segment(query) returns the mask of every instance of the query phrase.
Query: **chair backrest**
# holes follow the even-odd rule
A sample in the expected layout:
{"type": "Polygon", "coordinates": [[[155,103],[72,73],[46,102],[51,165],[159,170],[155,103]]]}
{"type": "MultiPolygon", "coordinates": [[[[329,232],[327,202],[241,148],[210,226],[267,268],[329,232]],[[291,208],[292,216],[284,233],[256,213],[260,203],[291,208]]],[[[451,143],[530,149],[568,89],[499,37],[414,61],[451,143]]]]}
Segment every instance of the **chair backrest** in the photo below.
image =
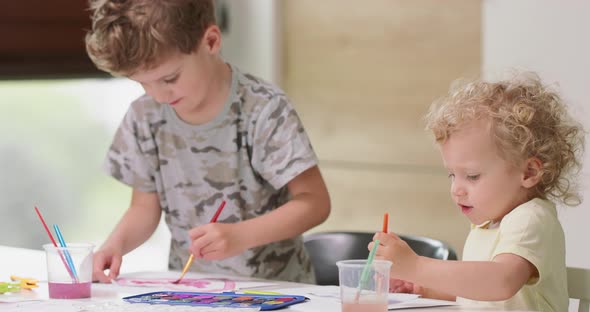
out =
{"type": "Polygon", "coordinates": [[[568,289],[569,297],[573,299],[579,299],[578,312],[590,312],[590,269],[568,267],[567,271],[568,289]]]}
{"type": "MultiPolygon", "coordinates": [[[[307,250],[310,255],[316,276],[316,281],[318,285],[338,285],[338,270],[336,264],[337,261],[349,259],[366,259],[368,256],[368,245],[373,239],[374,233],[364,232],[324,232],[318,233],[308,234],[304,236],[304,243],[307,250]]],[[[443,242],[431,238],[406,235],[397,235],[401,238],[406,241],[409,245],[417,254],[428,257],[444,260],[457,260],[456,254],[450,246],[443,242]]]]}

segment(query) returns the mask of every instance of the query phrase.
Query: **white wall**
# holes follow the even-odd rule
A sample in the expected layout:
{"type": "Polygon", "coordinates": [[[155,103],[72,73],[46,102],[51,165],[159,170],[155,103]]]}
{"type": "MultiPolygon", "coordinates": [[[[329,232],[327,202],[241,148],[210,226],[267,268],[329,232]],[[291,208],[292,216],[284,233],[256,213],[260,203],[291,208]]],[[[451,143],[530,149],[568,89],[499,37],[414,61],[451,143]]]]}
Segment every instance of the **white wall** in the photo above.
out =
{"type": "MultiPolygon", "coordinates": [[[[484,0],[482,8],[483,12],[482,38],[482,70],[486,78],[497,78],[513,68],[536,71],[546,83],[558,83],[558,87],[566,101],[570,104],[571,110],[586,129],[590,131],[590,20],[587,16],[590,12],[590,1],[524,0],[484,0]]],[[[587,151],[584,157],[585,165],[581,175],[581,192],[586,200],[578,207],[561,207],[559,213],[566,235],[567,265],[590,268],[590,251],[588,245],[590,209],[590,137],[586,136],[587,151]]]]}
{"type": "Polygon", "coordinates": [[[280,54],[281,56],[279,37],[281,32],[279,19],[280,1],[272,0],[250,0],[246,1],[226,0],[216,0],[218,15],[221,8],[226,8],[228,19],[228,29],[222,33],[222,54],[226,60],[234,64],[244,71],[254,74],[273,83],[280,84],[280,54]]]}

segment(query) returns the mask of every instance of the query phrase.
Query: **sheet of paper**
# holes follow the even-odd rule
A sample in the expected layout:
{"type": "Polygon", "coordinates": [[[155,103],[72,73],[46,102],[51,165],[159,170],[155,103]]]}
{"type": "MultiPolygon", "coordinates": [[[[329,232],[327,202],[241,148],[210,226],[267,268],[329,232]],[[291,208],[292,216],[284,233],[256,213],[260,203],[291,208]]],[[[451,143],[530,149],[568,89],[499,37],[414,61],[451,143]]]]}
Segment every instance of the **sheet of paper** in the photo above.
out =
{"type": "Polygon", "coordinates": [[[393,304],[389,303],[388,309],[389,311],[396,310],[406,309],[419,308],[436,307],[443,306],[448,306],[457,305],[457,303],[453,301],[438,300],[434,299],[421,298],[417,298],[417,299],[410,301],[393,304]]]}
{"type": "MultiPolygon", "coordinates": [[[[289,310],[303,312],[321,311],[326,312],[340,312],[341,308],[339,286],[310,286],[311,287],[277,289],[272,290],[279,293],[294,295],[302,295],[311,299],[307,302],[289,307],[289,310]]],[[[388,296],[388,310],[393,310],[413,308],[443,306],[455,305],[455,302],[421,298],[417,295],[412,294],[390,293],[388,296]]]]}
{"type": "Polygon", "coordinates": [[[0,304],[0,310],[7,309],[7,311],[20,312],[39,312],[37,311],[49,312],[142,312],[151,311],[156,312],[160,311],[165,312],[250,312],[259,311],[258,308],[237,308],[217,307],[213,308],[209,307],[187,306],[158,305],[142,304],[134,304],[121,301],[110,301],[58,300],[53,300],[42,302],[26,302],[15,304],[8,304],[4,305],[0,304]]]}
{"type": "Polygon", "coordinates": [[[39,282],[38,287],[30,290],[21,290],[20,292],[4,294],[0,294],[0,303],[9,303],[31,301],[37,301],[48,300],[48,292],[47,283],[43,282],[39,282]]]}
{"type": "Polygon", "coordinates": [[[268,282],[261,282],[254,280],[245,278],[221,276],[217,275],[203,274],[188,272],[179,284],[172,284],[180,277],[180,272],[137,272],[119,276],[113,283],[118,286],[139,287],[146,287],[177,291],[217,292],[232,291],[243,289],[249,289],[267,286],[276,285],[268,282]]]}
{"type": "MultiPolygon", "coordinates": [[[[160,290],[185,291],[212,292],[234,291],[244,289],[256,289],[262,287],[277,285],[275,283],[247,278],[222,276],[209,274],[187,273],[185,277],[180,285],[175,285],[171,283],[180,277],[180,272],[136,272],[121,275],[119,279],[112,284],[92,284],[92,300],[106,300],[114,298],[119,300],[121,297],[135,295],[160,290]]],[[[20,292],[0,295],[0,307],[4,306],[8,303],[17,303],[33,301],[46,301],[49,299],[48,294],[48,287],[46,282],[38,282],[39,287],[32,290],[24,290],[20,292]]]]}

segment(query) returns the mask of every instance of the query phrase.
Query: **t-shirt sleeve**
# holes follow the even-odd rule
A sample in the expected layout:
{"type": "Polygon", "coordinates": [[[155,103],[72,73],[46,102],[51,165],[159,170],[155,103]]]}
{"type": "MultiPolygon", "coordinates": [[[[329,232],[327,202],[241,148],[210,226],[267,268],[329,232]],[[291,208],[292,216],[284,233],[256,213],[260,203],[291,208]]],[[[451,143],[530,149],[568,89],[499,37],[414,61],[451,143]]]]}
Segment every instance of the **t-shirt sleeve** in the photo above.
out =
{"type": "Polygon", "coordinates": [[[130,186],[135,189],[145,192],[156,192],[155,175],[157,164],[157,149],[147,121],[142,121],[140,114],[137,110],[139,105],[134,102],[130,107],[116,132],[112,143],[107,153],[103,166],[105,172],[119,181],[130,186]]]}
{"type": "Polygon", "coordinates": [[[254,125],[252,143],[252,165],[259,175],[276,189],[281,188],[301,173],[318,164],[317,158],[312,148],[310,141],[296,112],[285,96],[275,96],[261,111],[254,125]]]}
{"type": "MultiPolygon", "coordinates": [[[[527,260],[533,264],[539,272],[539,276],[543,277],[551,267],[549,261],[553,258],[549,253],[553,252],[551,249],[551,239],[552,231],[551,222],[543,221],[544,215],[540,213],[541,207],[535,207],[535,205],[531,205],[520,209],[515,209],[503,219],[500,225],[500,240],[493,256],[505,253],[509,253],[517,255],[527,260]]],[[[539,279],[533,278],[528,281],[528,284],[533,284],[539,279]]]]}

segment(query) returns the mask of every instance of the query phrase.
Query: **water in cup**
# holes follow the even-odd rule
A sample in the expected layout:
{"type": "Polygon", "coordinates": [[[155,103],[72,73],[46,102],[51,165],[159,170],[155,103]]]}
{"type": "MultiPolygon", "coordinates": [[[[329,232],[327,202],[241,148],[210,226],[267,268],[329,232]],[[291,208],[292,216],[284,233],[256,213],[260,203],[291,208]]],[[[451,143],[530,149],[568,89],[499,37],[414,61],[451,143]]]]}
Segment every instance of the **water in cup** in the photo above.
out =
{"type": "Polygon", "coordinates": [[[68,247],[56,247],[51,244],[42,245],[46,252],[48,281],[49,297],[55,299],[66,299],[89,298],[91,295],[92,271],[92,261],[94,245],[82,243],[74,243],[66,245],[68,247]]]}
{"type": "Polygon", "coordinates": [[[365,281],[362,279],[363,271],[367,265],[367,260],[343,260],[336,263],[339,270],[340,294],[341,294],[342,312],[387,312],[389,283],[389,272],[391,265],[391,261],[381,260],[376,260],[372,261],[368,268],[365,281]]]}

